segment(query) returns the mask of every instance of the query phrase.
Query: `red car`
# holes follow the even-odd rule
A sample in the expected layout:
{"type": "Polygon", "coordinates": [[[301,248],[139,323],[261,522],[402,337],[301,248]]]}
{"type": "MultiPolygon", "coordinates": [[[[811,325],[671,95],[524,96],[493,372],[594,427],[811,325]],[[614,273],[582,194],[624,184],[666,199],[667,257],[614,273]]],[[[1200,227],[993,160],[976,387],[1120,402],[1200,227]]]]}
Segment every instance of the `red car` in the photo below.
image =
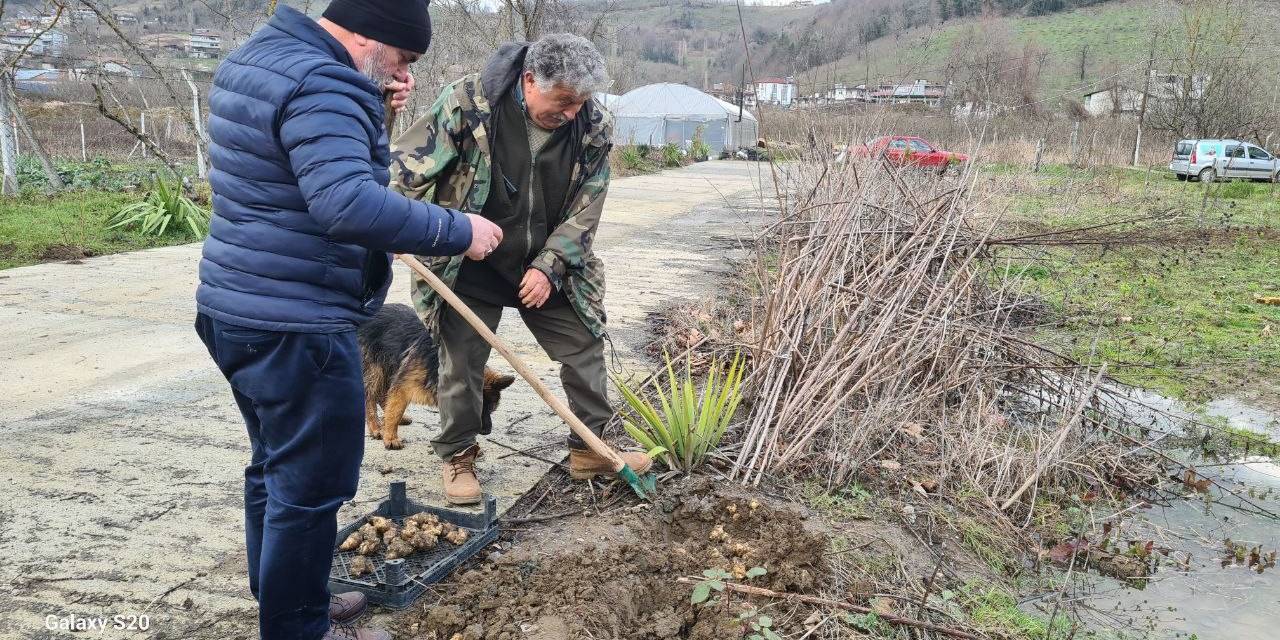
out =
{"type": "Polygon", "coordinates": [[[856,149],[855,156],[862,157],[884,157],[892,166],[910,166],[936,170],[943,173],[951,165],[962,165],[970,160],[966,154],[946,151],[938,149],[920,137],[910,136],[884,136],[872,140],[867,144],[856,149]]]}

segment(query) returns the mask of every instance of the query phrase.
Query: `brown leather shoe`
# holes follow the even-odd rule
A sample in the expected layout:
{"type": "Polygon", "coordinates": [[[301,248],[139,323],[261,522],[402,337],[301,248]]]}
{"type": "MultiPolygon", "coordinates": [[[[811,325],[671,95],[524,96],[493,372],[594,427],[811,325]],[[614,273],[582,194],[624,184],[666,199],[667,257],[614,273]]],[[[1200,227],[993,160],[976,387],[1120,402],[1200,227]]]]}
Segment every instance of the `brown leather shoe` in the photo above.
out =
{"type": "Polygon", "coordinates": [[[481,499],[481,487],[475,471],[475,463],[480,455],[480,449],[478,444],[474,444],[451,457],[443,466],[443,485],[445,498],[450,503],[456,505],[467,505],[479,503],[481,499]]]}
{"type": "Polygon", "coordinates": [[[392,635],[388,632],[382,629],[362,627],[357,627],[350,625],[333,623],[321,640],[392,640],[392,635]]]}
{"type": "Polygon", "coordinates": [[[347,592],[339,594],[332,594],[330,599],[329,616],[331,621],[337,623],[347,623],[359,617],[367,609],[367,597],[361,592],[347,592]]]}
{"type": "MultiPolygon", "coordinates": [[[[570,465],[570,475],[573,479],[584,480],[593,478],[599,475],[612,475],[616,472],[608,459],[589,450],[581,449],[570,449],[569,461],[570,465]]],[[[644,453],[638,452],[619,452],[624,461],[638,474],[642,474],[648,471],[652,465],[652,459],[644,453]]]]}

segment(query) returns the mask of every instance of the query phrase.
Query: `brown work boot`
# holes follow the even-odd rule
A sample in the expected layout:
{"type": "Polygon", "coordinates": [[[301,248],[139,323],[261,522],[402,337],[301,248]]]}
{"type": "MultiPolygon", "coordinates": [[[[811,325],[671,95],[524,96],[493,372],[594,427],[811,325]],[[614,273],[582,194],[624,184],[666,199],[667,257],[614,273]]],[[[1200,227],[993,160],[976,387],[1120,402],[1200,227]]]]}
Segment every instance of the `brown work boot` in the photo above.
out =
{"type": "MultiPolygon", "coordinates": [[[[570,474],[573,479],[584,480],[593,478],[599,475],[613,475],[615,471],[610,461],[606,458],[586,449],[570,449],[569,461],[570,465],[570,474]]],[[[639,452],[620,452],[621,458],[638,474],[642,474],[648,471],[652,465],[652,459],[646,454],[639,452]]]]}
{"type": "Polygon", "coordinates": [[[479,503],[481,499],[481,487],[475,471],[475,463],[480,455],[480,448],[476,443],[454,455],[443,465],[443,487],[446,500],[450,503],[456,505],[467,505],[479,503]]]}
{"type": "Polygon", "coordinates": [[[392,635],[388,632],[382,629],[363,627],[356,627],[351,625],[334,623],[330,627],[321,640],[392,640],[392,635]]]}
{"type": "Polygon", "coordinates": [[[332,594],[330,599],[329,616],[331,621],[337,623],[347,623],[359,617],[367,609],[367,597],[361,592],[347,592],[339,594],[332,594]]]}

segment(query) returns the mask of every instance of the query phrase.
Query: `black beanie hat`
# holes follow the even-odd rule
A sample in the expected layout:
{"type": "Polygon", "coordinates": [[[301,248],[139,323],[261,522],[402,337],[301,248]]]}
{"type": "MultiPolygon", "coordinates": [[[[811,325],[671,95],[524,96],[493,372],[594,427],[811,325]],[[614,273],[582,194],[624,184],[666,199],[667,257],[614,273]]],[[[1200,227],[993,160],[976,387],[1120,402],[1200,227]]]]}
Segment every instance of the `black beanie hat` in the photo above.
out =
{"type": "Polygon", "coordinates": [[[333,0],[324,12],[323,17],[348,30],[379,42],[405,50],[421,54],[427,52],[431,39],[431,22],[428,8],[429,0],[333,0]]]}

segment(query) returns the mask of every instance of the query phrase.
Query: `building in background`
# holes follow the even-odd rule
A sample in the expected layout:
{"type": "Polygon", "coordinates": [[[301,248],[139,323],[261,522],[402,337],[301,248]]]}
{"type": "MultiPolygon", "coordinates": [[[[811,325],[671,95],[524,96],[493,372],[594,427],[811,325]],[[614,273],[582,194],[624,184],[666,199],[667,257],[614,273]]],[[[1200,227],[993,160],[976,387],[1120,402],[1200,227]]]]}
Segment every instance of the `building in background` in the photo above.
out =
{"type": "Polygon", "coordinates": [[[912,84],[884,84],[869,93],[869,101],[884,104],[922,104],[932,107],[940,107],[947,93],[946,86],[930,82],[926,80],[917,80],[912,84]]]}
{"type": "Polygon", "coordinates": [[[222,57],[222,36],[208,29],[197,29],[188,36],[188,55],[193,58],[205,58],[216,59],[222,57]]]}
{"type": "Polygon", "coordinates": [[[637,88],[621,96],[610,109],[615,118],[614,143],[622,145],[643,144],[657,146],[671,143],[687,150],[698,135],[714,154],[754,145],[758,135],[758,124],[755,116],[744,109],[686,85],[671,83],[657,83],[637,88]]]}
{"type": "Polygon", "coordinates": [[[42,27],[29,26],[25,28],[16,28],[5,31],[0,38],[0,50],[6,53],[15,54],[21,51],[26,47],[26,56],[44,56],[57,57],[63,55],[66,49],[67,41],[67,34],[57,29],[50,29],[46,30],[42,27]]]}
{"type": "Polygon", "coordinates": [[[57,84],[69,78],[65,71],[57,69],[16,69],[13,74],[14,83],[18,92],[42,94],[52,92],[57,84]]]}
{"type": "Polygon", "coordinates": [[[827,92],[825,97],[828,102],[839,102],[850,101],[865,102],[868,100],[869,94],[867,87],[863,83],[856,86],[851,86],[841,83],[837,83],[827,92]]]}
{"type": "Polygon", "coordinates": [[[177,56],[186,54],[189,47],[189,36],[178,33],[156,33],[142,36],[139,41],[144,48],[154,53],[162,53],[177,56]]]}
{"type": "Polygon", "coordinates": [[[1149,81],[1137,87],[1122,82],[1103,89],[1092,91],[1083,95],[1083,105],[1088,113],[1093,116],[1114,115],[1136,115],[1142,108],[1144,88],[1149,87],[1147,94],[1148,107],[1153,102],[1166,102],[1189,98],[1196,101],[1201,98],[1209,81],[1209,76],[1199,75],[1189,78],[1185,75],[1174,74],[1152,69],[1149,81]]]}
{"type": "Polygon", "coordinates": [[[796,86],[793,78],[776,78],[766,78],[757,82],[755,88],[757,103],[789,106],[796,100],[796,86]]]}
{"type": "Polygon", "coordinates": [[[716,82],[705,92],[721,101],[737,105],[741,105],[746,108],[754,108],[756,104],[755,86],[749,83],[741,87],[732,83],[716,82]]]}

